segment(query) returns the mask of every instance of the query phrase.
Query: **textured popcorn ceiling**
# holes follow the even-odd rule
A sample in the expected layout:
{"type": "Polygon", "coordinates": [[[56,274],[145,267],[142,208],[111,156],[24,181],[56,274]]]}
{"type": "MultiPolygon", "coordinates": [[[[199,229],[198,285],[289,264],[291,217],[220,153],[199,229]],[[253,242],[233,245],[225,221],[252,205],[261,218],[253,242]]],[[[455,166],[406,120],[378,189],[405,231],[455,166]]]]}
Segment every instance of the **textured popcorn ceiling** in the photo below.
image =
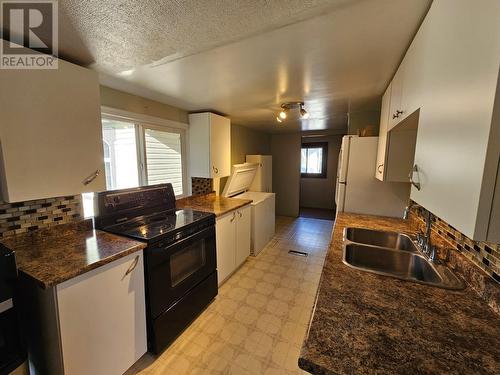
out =
{"type": "Polygon", "coordinates": [[[165,62],[170,61],[266,31],[312,17],[323,12],[334,10],[360,0],[267,0],[207,0],[203,1],[161,0],[60,0],[61,10],[68,16],[95,58],[99,68],[112,71],[120,71],[161,60],[165,62]]]}
{"type": "Polygon", "coordinates": [[[88,65],[101,72],[102,82],[106,85],[191,110],[211,109],[228,115],[237,123],[270,131],[301,129],[346,128],[348,108],[362,107],[377,101],[395,69],[428,7],[430,0],[287,0],[207,0],[203,1],[59,0],[61,25],[60,46],[61,55],[81,64],[88,65]],[[311,121],[291,121],[285,126],[278,127],[274,118],[280,103],[289,100],[304,100],[311,113],[311,121]]]}

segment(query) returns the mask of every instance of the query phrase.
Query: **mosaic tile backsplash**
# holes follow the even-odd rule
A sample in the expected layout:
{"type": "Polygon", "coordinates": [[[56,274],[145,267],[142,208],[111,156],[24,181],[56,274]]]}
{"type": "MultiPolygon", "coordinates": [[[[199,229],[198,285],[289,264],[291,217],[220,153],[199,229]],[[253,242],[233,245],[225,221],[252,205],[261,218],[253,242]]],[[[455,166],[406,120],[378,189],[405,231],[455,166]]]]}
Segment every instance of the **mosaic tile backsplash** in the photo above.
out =
{"type": "Polygon", "coordinates": [[[43,199],[31,201],[14,203],[5,203],[0,201],[0,238],[15,234],[18,234],[49,227],[82,220],[82,209],[81,194],[75,196],[71,196],[43,199]]]}
{"type": "Polygon", "coordinates": [[[199,195],[211,193],[213,190],[213,180],[208,178],[204,178],[192,177],[192,195],[199,195]]]}
{"type": "MultiPolygon", "coordinates": [[[[466,236],[438,217],[434,215],[434,220],[431,228],[445,241],[452,247],[456,249],[500,284],[500,244],[496,244],[484,242],[473,241],[466,236]]],[[[416,214],[416,218],[424,223],[428,211],[419,205],[411,211],[416,214]]]]}

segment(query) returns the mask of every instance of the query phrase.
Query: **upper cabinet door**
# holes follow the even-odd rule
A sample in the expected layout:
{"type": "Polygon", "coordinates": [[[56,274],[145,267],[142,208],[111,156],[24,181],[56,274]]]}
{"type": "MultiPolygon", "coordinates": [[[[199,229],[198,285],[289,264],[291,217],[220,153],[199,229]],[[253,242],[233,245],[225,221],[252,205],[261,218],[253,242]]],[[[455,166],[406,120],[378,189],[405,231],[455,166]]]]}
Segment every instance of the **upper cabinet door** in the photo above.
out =
{"type": "Polygon", "coordinates": [[[412,44],[416,45],[413,65],[418,66],[413,81],[418,83],[420,114],[416,147],[415,162],[420,172],[413,177],[421,182],[420,190],[412,187],[411,198],[469,237],[475,240],[487,240],[489,229],[496,221],[490,216],[496,212],[492,208],[500,151],[500,88],[498,83],[500,58],[500,2],[496,0],[484,0],[477,2],[466,0],[434,1],[412,44]]]}
{"type": "Polygon", "coordinates": [[[403,61],[404,63],[403,77],[404,86],[401,93],[401,110],[402,112],[398,118],[398,122],[402,121],[412,114],[413,114],[421,107],[422,87],[421,71],[423,66],[426,62],[423,59],[425,46],[423,45],[421,36],[415,37],[407,51],[403,61]]]}
{"type": "Polygon", "coordinates": [[[392,84],[390,84],[386,90],[384,94],[382,99],[381,114],[378,145],[377,154],[377,160],[375,173],[375,177],[381,181],[385,181],[385,167],[386,151],[387,137],[389,122],[389,117],[391,94],[391,90],[392,84]]]}
{"type": "Polygon", "coordinates": [[[230,155],[231,151],[230,146],[231,142],[230,127],[230,120],[225,117],[210,113],[210,129],[211,133],[210,138],[210,150],[212,173],[213,171],[212,177],[222,177],[229,176],[231,172],[231,168],[230,155]]]}
{"type": "Polygon", "coordinates": [[[206,112],[204,113],[189,114],[189,142],[190,164],[190,173],[191,177],[215,178],[229,176],[231,169],[230,152],[231,154],[230,119],[212,113],[206,112]]]}
{"type": "Polygon", "coordinates": [[[0,167],[2,180],[1,184],[3,201],[14,202],[69,195],[105,189],[104,164],[101,127],[99,86],[97,72],[59,60],[57,70],[0,70],[0,102],[2,106],[0,134],[2,163],[0,167]]]}
{"type": "Polygon", "coordinates": [[[400,122],[405,112],[402,107],[402,99],[404,75],[404,71],[405,65],[403,61],[399,67],[392,81],[391,85],[391,89],[389,111],[388,130],[390,130],[400,122]]]}

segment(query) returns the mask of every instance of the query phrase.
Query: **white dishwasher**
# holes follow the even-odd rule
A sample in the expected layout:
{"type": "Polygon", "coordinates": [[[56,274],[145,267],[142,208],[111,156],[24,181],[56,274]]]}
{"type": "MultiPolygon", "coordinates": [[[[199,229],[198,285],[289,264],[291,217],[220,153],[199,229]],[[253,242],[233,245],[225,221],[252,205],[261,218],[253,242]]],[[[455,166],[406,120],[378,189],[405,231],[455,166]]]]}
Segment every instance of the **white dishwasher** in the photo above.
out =
{"type": "Polygon", "coordinates": [[[275,230],[275,193],[248,191],[249,188],[257,172],[258,164],[253,163],[233,164],[231,175],[227,182],[221,196],[252,200],[251,207],[251,255],[256,256],[274,236],[275,230]]]}

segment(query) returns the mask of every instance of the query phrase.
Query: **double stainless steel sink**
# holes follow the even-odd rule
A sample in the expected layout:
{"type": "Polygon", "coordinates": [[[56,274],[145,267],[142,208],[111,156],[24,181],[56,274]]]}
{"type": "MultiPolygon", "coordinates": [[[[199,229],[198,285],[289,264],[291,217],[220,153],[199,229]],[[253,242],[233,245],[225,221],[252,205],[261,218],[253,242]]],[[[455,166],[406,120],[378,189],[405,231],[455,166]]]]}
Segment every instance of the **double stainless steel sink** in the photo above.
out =
{"type": "Polygon", "coordinates": [[[410,236],[403,233],[373,230],[364,228],[344,228],[343,262],[350,267],[368,272],[447,289],[459,290],[465,287],[464,283],[445,265],[429,261],[423,254],[410,236]]]}

